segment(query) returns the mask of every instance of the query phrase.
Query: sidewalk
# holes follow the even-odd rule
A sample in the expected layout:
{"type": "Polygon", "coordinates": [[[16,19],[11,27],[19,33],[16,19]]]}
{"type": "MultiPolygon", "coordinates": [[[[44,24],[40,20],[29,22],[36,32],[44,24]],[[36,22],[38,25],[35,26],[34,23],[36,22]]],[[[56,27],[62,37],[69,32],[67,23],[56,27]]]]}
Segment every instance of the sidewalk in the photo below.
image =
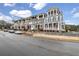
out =
{"type": "Polygon", "coordinates": [[[25,33],[34,37],[38,37],[51,39],[53,40],[57,40],[66,41],[79,42],[79,37],[72,36],[68,36],[58,35],[54,35],[42,33],[37,33],[27,32],[25,33]]]}

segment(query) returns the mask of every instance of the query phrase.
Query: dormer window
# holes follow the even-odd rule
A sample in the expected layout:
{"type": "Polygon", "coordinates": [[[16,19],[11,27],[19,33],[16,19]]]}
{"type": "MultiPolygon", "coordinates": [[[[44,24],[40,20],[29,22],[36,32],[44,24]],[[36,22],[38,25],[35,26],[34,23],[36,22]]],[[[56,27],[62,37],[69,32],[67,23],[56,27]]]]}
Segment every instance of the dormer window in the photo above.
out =
{"type": "Polygon", "coordinates": [[[54,10],[54,14],[56,14],[56,10],[54,10]]]}
{"type": "Polygon", "coordinates": [[[53,14],[53,11],[51,11],[51,14],[53,14]]]}
{"type": "Polygon", "coordinates": [[[60,11],[58,9],[57,13],[60,14],[60,11]]]}
{"type": "Polygon", "coordinates": [[[50,15],[50,12],[47,13],[50,15]]]}

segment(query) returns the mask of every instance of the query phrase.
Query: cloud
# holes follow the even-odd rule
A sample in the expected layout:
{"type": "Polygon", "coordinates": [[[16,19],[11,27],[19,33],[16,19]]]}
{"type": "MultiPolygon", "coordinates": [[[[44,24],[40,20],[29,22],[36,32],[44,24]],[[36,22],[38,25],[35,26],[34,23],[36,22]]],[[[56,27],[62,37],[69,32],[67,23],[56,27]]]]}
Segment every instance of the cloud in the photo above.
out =
{"type": "Polygon", "coordinates": [[[40,3],[32,4],[31,2],[30,7],[32,7],[36,10],[40,10],[46,6],[48,4],[44,3],[40,3]]]}
{"type": "Polygon", "coordinates": [[[29,10],[13,10],[9,12],[11,13],[10,14],[14,16],[25,18],[31,16],[32,14],[33,13],[29,10]]]}
{"type": "Polygon", "coordinates": [[[17,10],[13,10],[9,12],[11,13],[10,14],[14,16],[17,16],[18,11],[17,10]]]}
{"type": "Polygon", "coordinates": [[[0,20],[3,20],[9,23],[12,23],[12,18],[9,16],[3,15],[5,14],[0,13],[1,15],[0,16],[0,20]]]}
{"type": "Polygon", "coordinates": [[[78,25],[79,24],[78,19],[79,21],[79,7],[76,7],[74,8],[70,11],[68,11],[70,12],[66,14],[70,15],[69,14],[71,15],[69,17],[65,16],[68,20],[65,20],[65,23],[71,25],[78,25]]]}
{"type": "Polygon", "coordinates": [[[79,18],[79,12],[78,12],[74,14],[73,15],[74,18],[79,18]]]}
{"type": "Polygon", "coordinates": [[[72,25],[76,25],[76,23],[71,21],[72,20],[65,20],[65,24],[72,25]]]}
{"type": "Polygon", "coordinates": [[[73,8],[71,12],[72,15],[76,10],[76,8],[73,8]]]}
{"type": "Polygon", "coordinates": [[[5,21],[9,23],[14,23],[12,21],[13,19],[9,16],[3,16],[5,17],[5,21]]]}
{"type": "Polygon", "coordinates": [[[34,5],[34,3],[30,3],[29,6],[29,7],[33,7],[34,5]]]}
{"type": "Polygon", "coordinates": [[[75,7],[77,8],[73,8],[71,12],[72,16],[72,18],[79,18],[79,7],[75,7]]]}
{"type": "Polygon", "coordinates": [[[12,7],[16,5],[15,3],[4,3],[4,6],[7,6],[12,7]]]}

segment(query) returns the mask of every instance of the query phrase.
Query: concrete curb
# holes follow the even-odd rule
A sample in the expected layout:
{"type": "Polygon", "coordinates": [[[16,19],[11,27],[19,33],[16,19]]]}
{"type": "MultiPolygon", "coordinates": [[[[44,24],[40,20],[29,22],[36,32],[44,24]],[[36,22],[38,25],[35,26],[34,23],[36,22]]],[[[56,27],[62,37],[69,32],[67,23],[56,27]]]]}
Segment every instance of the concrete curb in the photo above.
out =
{"type": "Polygon", "coordinates": [[[25,36],[26,35],[32,36],[34,34],[30,32],[25,32],[25,36]]]}
{"type": "Polygon", "coordinates": [[[25,34],[30,36],[37,37],[50,39],[55,40],[67,41],[72,42],[79,42],[79,37],[74,37],[76,36],[72,37],[74,36],[69,36],[57,35],[51,35],[40,33],[35,33],[29,32],[25,32],[25,34]]]}
{"type": "Polygon", "coordinates": [[[54,35],[42,34],[35,33],[34,35],[33,33],[33,37],[38,37],[51,39],[56,40],[66,41],[79,42],[79,37],[67,36],[58,35],[54,35]]]}

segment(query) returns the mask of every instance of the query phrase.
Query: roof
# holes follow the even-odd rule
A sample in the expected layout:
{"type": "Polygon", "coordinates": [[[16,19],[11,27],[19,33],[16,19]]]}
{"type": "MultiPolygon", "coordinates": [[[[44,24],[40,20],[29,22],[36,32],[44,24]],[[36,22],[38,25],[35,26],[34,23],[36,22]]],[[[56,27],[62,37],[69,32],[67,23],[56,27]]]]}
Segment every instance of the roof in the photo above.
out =
{"type": "Polygon", "coordinates": [[[53,8],[49,8],[48,11],[53,10],[59,10],[59,8],[57,7],[51,7],[53,8]]]}

